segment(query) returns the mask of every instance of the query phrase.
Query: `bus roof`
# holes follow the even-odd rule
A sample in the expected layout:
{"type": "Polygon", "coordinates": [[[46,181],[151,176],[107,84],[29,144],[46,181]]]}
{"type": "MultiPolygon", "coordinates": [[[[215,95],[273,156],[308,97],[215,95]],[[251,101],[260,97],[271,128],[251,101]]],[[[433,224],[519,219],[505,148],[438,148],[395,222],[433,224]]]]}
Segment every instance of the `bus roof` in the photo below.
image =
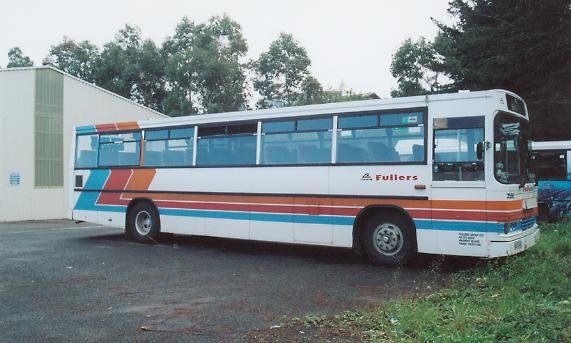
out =
{"type": "Polygon", "coordinates": [[[470,99],[493,97],[498,97],[508,94],[517,98],[521,99],[517,94],[504,90],[495,89],[483,91],[462,91],[455,93],[436,94],[432,95],[395,98],[356,101],[322,104],[242,111],[184,116],[156,119],[150,119],[124,125],[120,123],[76,127],[76,132],[81,133],[124,130],[128,129],[154,127],[185,125],[196,125],[210,123],[219,123],[231,121],[240,121],[283,118],[281,117],[295,117],[357,112],[372,110],[418,108],[426,107],[431,102],[470,99]]]}

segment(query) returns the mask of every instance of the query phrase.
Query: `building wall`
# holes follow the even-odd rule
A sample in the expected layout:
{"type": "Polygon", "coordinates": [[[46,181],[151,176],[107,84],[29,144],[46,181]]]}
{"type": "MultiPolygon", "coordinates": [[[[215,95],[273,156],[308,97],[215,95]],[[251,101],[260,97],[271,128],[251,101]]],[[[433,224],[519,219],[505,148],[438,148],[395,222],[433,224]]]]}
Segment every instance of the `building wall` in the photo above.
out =
{"type": "Polygon", "coordinates": [[[32,68],[30,69],[8,70],[0,71],[0,221],[55,219],[69,217],[69,198],[72,186],[70,176],[73,154],[71,150],[73,139],[73,127],[81,125],[140,120],[163,117],[158,113],[111,93],[50,68],[32,68]],[[49,125],[43,127],[39,121],[52,111],[57,114],[58,109],[46,109],[45,104],[57,104],[58,93],[49,88],[40,88],[51,82],[36,83],[38,75],[57,81],[63,75],[63,137],[47,141],[61,146],[49,147],[56,150],[63,148],[63,186],[37,186],[36,173],[41,176],[43,172],[35,169],[47,165],[38,159],[37,149],[43,149],[45,136],[37,133],[47,127],[49,132],[57,131],[53,115],[49,125]],[[20,173],[20,185],[10,185],[10,173],[20,173]]]}
{"type": "Polygon", "coordinates": [[[0,221],[26,219],[31,219],[36,215],[30,213],[30,209],[38,205],[34,193],[34,109],[35,87],[35,70],[19,70],[17,71],[1,71],[0,76],[0,216],[0,221]],[[18,173],[20,177],[19,185],[10,185],[10,173],[18,173]]]}

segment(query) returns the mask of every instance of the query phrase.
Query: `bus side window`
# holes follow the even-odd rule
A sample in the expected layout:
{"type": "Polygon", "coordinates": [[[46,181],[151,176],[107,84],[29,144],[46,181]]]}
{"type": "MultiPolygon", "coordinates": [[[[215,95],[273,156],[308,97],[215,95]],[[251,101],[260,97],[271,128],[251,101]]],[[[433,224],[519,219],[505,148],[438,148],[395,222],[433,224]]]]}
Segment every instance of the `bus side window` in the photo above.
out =
{"type": "Polygon", "coordinates": [[[337,150],[336,163],[386,163],[411,162],[420,163],[424,162],[424,140],[425,136],[424,113],[415,111],[414,112],[386,113],[360,115],[340,116],[338,120],[337,150]]]}
{"type": "Polygon", "coordinates": [[[238,165],[242,166],[255,165],[256,159],[256,139],[257,123],[248,123],[244,124],[238,124],[218,126],[198,127],[197,162],[197,166],[223,166],[238,165]]]}
{"type": "Polygon", "coordinates": [[[141,132],[128,132],[130,133],[110,134],[102,134],[99,141],[98,164],[100,166],[108,167],[123,166],[139,166],[140,150],[141,132]]]}
{"type": "Polygon", "coordinates": [[[332,135],[332,117],[323,117],[325,118],[306,119],[279,121],[262,122],[261,152],[261,164],[265,165],[306,164],[331,163],[332,135]]]}
{"type": "Polygon", "coordinates": [[[182,128],[158,130],[150,130],[145,132],[143,162],[143,166],[161,167],[192,166],[194,127],[187,128],[182,128]]]}

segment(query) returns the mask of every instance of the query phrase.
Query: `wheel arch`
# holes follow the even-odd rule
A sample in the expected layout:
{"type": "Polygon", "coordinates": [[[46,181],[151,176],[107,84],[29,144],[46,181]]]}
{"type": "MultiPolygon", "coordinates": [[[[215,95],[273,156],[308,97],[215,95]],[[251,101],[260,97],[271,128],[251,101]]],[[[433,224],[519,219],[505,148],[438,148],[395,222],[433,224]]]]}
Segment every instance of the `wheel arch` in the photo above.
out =
{"type": "Polygon", "coordinates": [[[382,204],[376,204],[374,205],[369,205],[365,207],[359,212],[354,221],[353,228],[353,249],[360,253],[363,251],[362,242],[362,237],[363,225],[368,217],[374,214],[384,212],[396,213],[408,221],[415,238],[413,241],[414,247],[414,251],[417,252],[418,248],[416,232],[416,226],[413,219],[405,209],[399,206],[382,204]]]}

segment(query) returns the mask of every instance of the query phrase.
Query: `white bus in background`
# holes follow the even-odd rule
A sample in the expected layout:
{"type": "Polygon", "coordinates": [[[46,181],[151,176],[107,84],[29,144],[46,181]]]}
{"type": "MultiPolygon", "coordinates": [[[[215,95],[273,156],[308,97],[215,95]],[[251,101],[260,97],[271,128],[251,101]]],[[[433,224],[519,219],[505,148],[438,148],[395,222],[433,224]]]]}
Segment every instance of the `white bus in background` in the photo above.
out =
{"type": "Polygon", "coordinates": [[[199,115],[166,119],[77,127],[75,135],[71,215],[73,219],[126,228],[126,232],[137,241],[157,241],[159,232],[353,248],[365,251],[375,263],[396,264],[405,262],[417,253],[494,257],[518,253],[534,245],[540,236],[537,224],[537,194],[532,180],[528,179],[528,114],[523,100],[513,93],[501,90],[485,91],[339,103],[241,112],[199,115]]]}

